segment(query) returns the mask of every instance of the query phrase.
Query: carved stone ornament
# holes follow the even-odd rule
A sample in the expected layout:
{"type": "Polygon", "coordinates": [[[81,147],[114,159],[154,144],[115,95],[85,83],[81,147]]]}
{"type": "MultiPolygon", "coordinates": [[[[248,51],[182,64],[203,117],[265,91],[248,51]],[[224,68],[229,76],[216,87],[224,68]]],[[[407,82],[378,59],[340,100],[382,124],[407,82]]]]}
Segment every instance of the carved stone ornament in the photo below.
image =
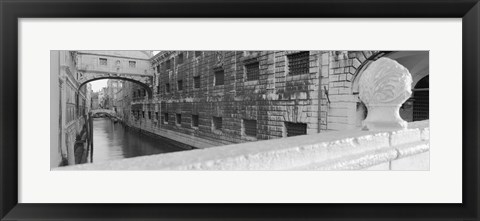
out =
{"type": "Polygon", "coordinates": [[[412,78],[409,70],[397,62],[389,58],[382,57],[369,65],[360,77],[359,82],[359,97],[365,104],[369,113],[363,123],[363,128],[373,131],[379,131],[405,129],[408,123],[402,119],[399,114],[399,107],[412,95],[411,88],[412,78]]]}
{"type": "Polygon", "coordinates": [[[216,63],[222,63],[223,61],[224,56],[222,51],[217,51],[216,53],[215,51],[216,63]]]}

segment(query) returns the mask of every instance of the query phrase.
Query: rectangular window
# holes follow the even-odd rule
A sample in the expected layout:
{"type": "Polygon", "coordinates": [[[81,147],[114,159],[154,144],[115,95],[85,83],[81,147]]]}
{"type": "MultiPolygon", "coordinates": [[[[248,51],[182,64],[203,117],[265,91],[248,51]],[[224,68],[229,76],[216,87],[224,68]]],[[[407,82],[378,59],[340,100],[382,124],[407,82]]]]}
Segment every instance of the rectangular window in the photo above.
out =
{"type": "Polygon", "coordinates": [[[155,66],[157,67],[157,73],[160,73],[160,65],[155,66]]]}
{"type": "Polygon", "coordinates": [[[212,118],[213,122],[213,129],[217,130],[221,130],[222,128],[222,118],[220,117],[214,117],[212,118]]]}
{"type": "Polygon", "coordinates": [[[307,134],[307,124],[305,123],[299,123],[285,122],[286,132],[287,137],[297,136],[299,135],[303,135],[307,134]]]}
{"type": "Polygon", "coordinates": [[[100,65],[105,66],[107,65],[107,59],[105,58],[99,58],[99,61],[100,65]]]}
{"type": "Polygon", "coordinates": [[[136,61],[129,61],[129,67],[131,68],[135,68],[136,66],[136,61]]]}
{"type": "Polygon", "coordinates": [[[160,85],[158,85],[157,88],[157,94],[160,94],[160,85]]]}
{"type": "Polygon", "coordinates": [[[182,64],[184,62],[184,58],[183,53],[180,53],[177,57],[177,62],[178,64],[182,64]]]}
{"type": "Polygon", "coordinates": [[[200,76],[195,76],[194,79],[194,88],[200,88],[200,76]]]}
{"type": "Polygon", "coordinates": [[[142,111],[142,118],[145,118],[145,111],[142,111]]]}
{"type": "Polygon", "coordinates": [[[178,91],[182,91],[183,89],[183,80],[179,80],[177,83],[178,91]]]}
{"type": "Polygon", "coordinates": [[[247,81],[259,80],[259,74],[260,73],[259,68],[259,62],[255,62],[255,63],[246,64],[245,67],[246,71],[246,75],[247,81]]]}
{"type": "Polygon", "coordinates": [[[171,66],[171,60],[167,60],[166,63],[166,69],[169,70],[170,70],[171,66]]]}
{"type": "Polygon", "coordinates": [[[289,55],[287,55],[288,61],[289,74],[292,75],[296,75],[305,74],[309,73],[309,58],[310,53],[311,52],[307,51],[305,52],[301,52],[289,55]]]}
{"type": "Polygon", "coordinates": [[[248,120],[244,119],[243,121],[244,125],[243,125],[244,127],[245,135],[253,137],[256,137],[257,135],[257,121],[255,120],[248,120]]]}
{"type": "Polygon", "coordinates": [[[148,119],[151,119],[151,111],[149,111],[148,114],[148,119]]]}
{"type": "Polygon", "coordinates": [[[192,115],[192,127],[198,127],[199,123],[199,115],[192,115]]]}
{"type": "Polygon", "coordinates": [[[215,71],[215,86],[220,85],[224,85],[224,70],[222,69],[215,71]]]}
{"type": "Polygon", "coordinates": [[[168,124],[169,118],[169,117],[168,113],[164,113],[163,119],[163,123],[166,124],[168,124]]]}
{"type": "Polygon", "coordinates": [[[198,57],[202,55],[202,51],[195,51],[195,57],[198,57]]]}
{"type": "Polygon", "coordinates": [[[155,120],[159,120],[159,113],[157,112],[155,112],[155,120]]]}
{"type": "Polygon", "coordinates": [[[166,85],[166,90],[165,88],[167,94],[168,93],[170,92],[170,85],[168,82],[166,85]]]}
{"type": "Polygon", "coordinates": [[[181,125],[182,120],[181,119],[181,114],[176,114],[176,123],[177,125],[181,125]]]}

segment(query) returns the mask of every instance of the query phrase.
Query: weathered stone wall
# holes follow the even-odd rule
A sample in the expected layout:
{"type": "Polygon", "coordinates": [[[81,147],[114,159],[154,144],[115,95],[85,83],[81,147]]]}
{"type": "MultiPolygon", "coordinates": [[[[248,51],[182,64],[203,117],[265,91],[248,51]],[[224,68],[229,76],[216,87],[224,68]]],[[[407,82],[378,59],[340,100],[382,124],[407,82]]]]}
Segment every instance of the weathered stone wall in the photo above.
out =
{"type": "Polygon", "coordinates": [[[303,123],[307,124],[306,133],[311,134],[318,133],[320,121],[319,110],[319,96],[321,96],[320,79],[320,65],[323,52],[317,51],[310,51],[308,73],[293,75],[289,73],[287,56],[300,51],[260,51],[256,52],[230,51],[217,52],[213,51],[204,51],[196,55],[194,51],[177,51],[173,52],[163,52],[153,58],[152,63],[155,73],[153,89],[154,96],[151,101],[143,97],[139,99],[144,104],[141,111],[145,111],[145,118],[141,117],[132,125],[161,135],[166,130],[191,135],[191,137],[205,139],[213,145],[217,145],[278,138],[286,136],[284,122],[303,123]],[[257,137],[245,136],[242,120],[256,120],[257,126],[257,137]],[[251,81],[246,78],[246,64],[259,63],[259,78],[251,81]],[[215,74],[217,70],[224,70],[224,85],[215,85],[215,74]],[[214,130],[212,121],[212,117],[222,117],[222,130],[214,130]],[[192,115],[199,115],[199,127],[192,127],[192,115]],[[194,88],[194,77],[200,77],[200,88],[194,88]],[[168,112],[168,124],[163,123],[162,117],[168,112]],[[181,124],[176,123],[176,114],[181,114],[181,124]],[[183,62],[179,62],[179,54],[183,54],[183,62]],[[148,119],[148,111],[152,112],[152,119],[148,119]],[[182,91],[178,87],[179,81],[182,81],[182,91]],[[167,83],[171,89],[167,93],[167,83]],[[158,112],[159,119],[154,118],[158,112]]]}
{"type": "Polygon", "coordinates": [[[361,113],[363,113],[361,104],[358,96],[353,89],[353,84],[362,65],[366,63],[366,60],[378,53],[374,51],[327,51],[322,53],[321,64],[321,88],[327,90],[328,96],[324,96],[321,101],[320,113],[321,119],[321,130],[341,130],[352,129],[360,126],[360,123],[363,117],[361,113]]]}

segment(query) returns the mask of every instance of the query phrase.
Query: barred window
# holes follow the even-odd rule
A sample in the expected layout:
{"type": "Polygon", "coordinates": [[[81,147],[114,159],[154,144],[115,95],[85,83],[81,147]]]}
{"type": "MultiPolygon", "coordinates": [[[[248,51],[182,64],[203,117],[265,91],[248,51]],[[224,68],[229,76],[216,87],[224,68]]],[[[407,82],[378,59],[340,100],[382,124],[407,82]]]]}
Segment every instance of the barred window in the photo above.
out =
{"type": "Polygon", "coordinates": [[[245,135],[253,137],[256,137],[257,135],[257,121],[255,120],[249,120],[245,119],[243,120],[244,126],[245,135]]]}
{"type": "Polygon", "coordinates": [[[289,72],[290,75],[297,75],[309,73],[309,57],[310,53],[311,52],[307,51],[305,52],[301,52],[293,54],[287,56],[288,60],[288,64],[289,72]]]}
{"type": "Polygon", "coordinates": [[[246,74],[247,80],[248,81],[258,80],[259,78],[259,62],[255,62],[255,63],[246,64],[245,66],[246,70],[246,74]]]}
{"type": "Polygon", "coordinates": [[[176,123],[177,125],[181,125],[182,120],[181,119],[181,114],[176,114],[176,123]]]}
{"type": "Polygon", "coordinates": [[[200,76],[195,76],[194,79],[194,88],[200,88],[200,76]]]}
{"type": "Polygon", "coordinates": [[[182,91],[183,89],[183,80],[179,80],[177,83],[178,91],[182,91]]]}
{"type": "Polygon", "coordinates": [[[107,64],[107,59],[105,58],[99,58],[99,64],[103,66],[106,66],[107,64]]]}
{"type": "Polygon", "coordinates": [[[195,51],[195,57],[198,57],[202,55],[202,51],[195,51]]]}
{"type": "Polygon", "coordinates": [[[212,118],[213,122],[213,129],[217,130],[221,130],[222,128],[222,118],[220,117],[214,117],[212,118]]]}
{"type": "Polygon", "coordinates": [[[182,64],[184,62],[184,58],[183,53],[180,53],[177,57],[177,62],[178,64],[182,64]]]}
{"type": "Polygon", "coordinates": [[[167,60],[166,63],[166,68],[168,71],[171,67],[171,60],[167,60]]]}
{"type": "Polygon", "coordinates": [[[192,115],[192,127],[198,127],[199,125],[199,115],[192,115]]]}
{"type": "Polygon", "coordinates": [[[170,92],[170,85],[168,82],[166,85],[166,90],[165,88],[167,94],[168,93],[170,92]]]}
{"type": "Polygon", "coordinates": [[[169,117],[168,113],[164,113],[163,116],[164,114],[163,118],[163,122],[164,124],[168,124],[169,118],[169,117]]]}
{"type": "Polygon", "coordinates": [[[134,68],[136,67],[136,61],[129,61],[129,67],[134,68]]]}
{"type": "Polygon", "coordinates": [[[218,70],[216,70],[215,73],[215,86],[220,85],[224,85],[224,70],[222,69],[218,70]]]}
{"type": "Polygon", "coordinates": [[[307,124],[305,123],[299,123],[285,122],[286,132],[287,137],[297,136],[300,135],[305,135],[307,131],[307,124]]]}

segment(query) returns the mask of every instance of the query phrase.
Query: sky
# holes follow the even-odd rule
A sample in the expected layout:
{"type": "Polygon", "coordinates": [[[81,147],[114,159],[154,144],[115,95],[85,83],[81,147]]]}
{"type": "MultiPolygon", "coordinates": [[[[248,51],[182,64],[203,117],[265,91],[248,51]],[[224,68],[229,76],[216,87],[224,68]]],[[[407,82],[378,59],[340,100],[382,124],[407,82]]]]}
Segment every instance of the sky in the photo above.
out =
{"type": "Polygon", "coordinates": [[[97,92],[101,90],[103,87],[107,87],[107,83],[108,79],[101,79],[103,80],[98,80],[90,82],[90,83],[92,87],[93,92],[97,92]]]}
{"type": "MultiPolygon", "coordinates": [[[[101,79],[103,80],[98,80],[90,82],[90,83],[92,86],[92,88],[93,92],[97,92],[101,90],[103,87],[107,87],[107,83],[108,79],[101,79]]],[[[153,55],[154,55],[160,52],[161,51],[153,51],[153,55]]]]}

